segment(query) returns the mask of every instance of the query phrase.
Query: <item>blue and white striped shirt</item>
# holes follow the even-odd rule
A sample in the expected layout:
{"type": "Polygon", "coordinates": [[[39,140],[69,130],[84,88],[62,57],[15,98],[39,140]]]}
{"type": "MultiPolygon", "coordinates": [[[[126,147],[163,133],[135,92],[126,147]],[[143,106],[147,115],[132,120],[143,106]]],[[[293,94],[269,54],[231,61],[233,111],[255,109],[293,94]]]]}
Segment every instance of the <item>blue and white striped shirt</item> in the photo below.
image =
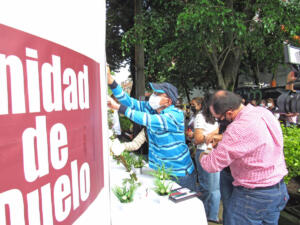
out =
{"type": "Polygon", "coordinates": [[[121,89],[122,88],[115,83],[110,86],[114,95],[121,104],[120,111],[121,112],[130,119],[135,122],[146,127],[149,141],[149,166],[154,169],[156,169],[164,164],[166,169],[172,169],[172,176],[183,176],[193,173],[194,167],[188,147],[185,142],[184,125],[184,115],[182,111],[174,107],[174,105],[169,106],[158,114],[155,110],[153,110],[147,101],[139,101],[131,97],[121,89]]]}

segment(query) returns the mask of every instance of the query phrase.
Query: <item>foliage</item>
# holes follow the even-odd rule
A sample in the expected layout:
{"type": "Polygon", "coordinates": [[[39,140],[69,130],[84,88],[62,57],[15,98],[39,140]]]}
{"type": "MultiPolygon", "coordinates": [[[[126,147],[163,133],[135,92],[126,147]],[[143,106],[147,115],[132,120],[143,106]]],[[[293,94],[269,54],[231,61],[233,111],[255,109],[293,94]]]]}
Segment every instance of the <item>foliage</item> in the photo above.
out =
{"type": "Polygon", "coordinates": [[[207,79],[207,75],[211,70],[206,59],[202,57],[203,53],[190,42],[186,42],[176,36],[176,30],[177,16],[183,10],[186,3],[183,1],[159,1],[155,0],[147,2],[149,7],[145,9],[143,17],[141,17],[142,23],[134,26],[134,28],[125,33],[123,37],[123,45],[124,52],[128,52],[136,42],[135,36],[135,32],[140,32],[144,43],[145,53],[145,74],[147,82],[162,82],[167,81],[173,83],[183,95],[188,95],[194,86],[204,86],[213,85],[213,79],[207,79]]]}
{"type": "Polygon", "coordinates": [[[203,49],[213,66],[218,79],[219,88],[229,89],[234,86],[239,69],[242,60],[251,60],[253,71],[257,67],[261,69],[272,69],[282,62],[283,57],[282,42],[288,39],[292,32],[282,32],[279,25],[286,23],[295,30],[299,30],[299,25],[295,15],[300,15],[300,10],[293,7],[300,4],[296,2],[286,3],[280,0],[270,0],[264,1],[260,0],[244,1],[236,1],[228,0],[222,1],[216,0],[212,1],[202,0],[197,0],[185,7],[185,12],[179,15],[178,20],[178,35],[185,35],[194,31],[193,37],[195,45],[203,49]]]}
{"type": "Polygon", "coordinates": [[[127,164],[131,169],[134,163],[134,159],[133,156],[130,152],[126,151],[123,151],[125,152],[121,152],[123,153],[121,154],[124,158],[127,164]]]}
{"type": "Polygon", "coordinates": [[[133,163],[134,168],[143,168],[146,162],[145,161],[145,157],[142,155],[136,155],[135,153],[135,159],[133,163]]]}
{"type": "Polygon", "coordinates": [[[284,150],[285,158],[288,170],[288,174],[285,178],[286,183],[287,182],[292,178],[299,176],[300,176],[300,146],[299,142],[300,138],[300,128],[295,126],[289,127],[282,126],[283,135],[284,139],[284,150]]]}
{"type": "Polygon", "coordinates": [[[277,65],[282,63],[283,59],[282,43],[288,39],[292,43],[294,35],[300,33],[299,19],[300,15],[299,1],[264,0],[227,0],[223,1],[215,0],[210,1],[206,0],[178,0],[168,1],[152,0],[145,3],[144,15],[139,18],[143,22],[136,25],[123,34],[122,46],[125,53],[130,52],[136,41],[136,31],[142,37],[145,50],[145,73],[147,81],[159,82],[164,81],[172,82],[182,92],[187,95],[195,87],[209,88],[207,87],[233,89],[242,64],[245,74],[253,74],[263,71],[276,72],[277,65]],[[282,28],[283,23],[285,27],[284,32],[282,28]]]}
{"type": "Polygon", "coordinates": [[[107,60],[112,70],[117,71],[122,66],[124,62],[127,62],[131,60],[131,54],[124,54],[121,48],[122,40],[124,33],[130,29],[134,24],[134,1],[128,0],[106,0],[106,16],[107,14],[106,21],[106,50],[107,60]]]}
{"type": "Polygon", "coordinates": [[[162,195],[169,195],[171,191],[172,186],[172,182],[170,181],[168,182],[164,180],[157,179],[156,178],[154,182],[155,186],[154,190],[157,194],[162,195]]]}
{"type": "Polygon", "coordinates": [[[164,164],[160,167],[158,167],[158,169],[152,172],[149,173],[155,177],[154,183],[155,185],[154,191],[158,194],[161,195],[166,195],[170,194],[172,181],[168,181],[166,180],[171,180],[172,169],[168,168],[169,169],[166,169],[164,164]]]}
{"type": "Polygon", "coordinates": [[[149,173],[155,177],[155,178],[163,181],[164,180],[169,180],[171,179],[172,169],[170,168],[166,169],[164,164],[160,167],[158,167],[158,169],[154,171],[153,171],[149,173]]]}
{"type": "Polygon", "coordinates": [[[128,167],[133,168],[131,167],[138,168],[142,168],[145,164],[145,160],[144,156],[140,155],[137,155],[133,153],[127,152],[129,151],[124,151],[121,155],[123,156],[128,166],[128,167]]]}
{"type": "Polygon", "coordinates": [[[125,203],[132,202],[133,200],[134,193],[137,188],[140,185],[131,181],[133,180],[124,180],[123,185],[121,186],[115,186],[112,190],[113,192],[120,201],[121,203],[125,203]]]}
{"type": "Polygon", "coordinates": [[[124,116],[120,115],[119,117],[120,125],[122,131],[126,131],[128,132],[132,130],[133,128],[133,122],[128,118],[124,116]]]}

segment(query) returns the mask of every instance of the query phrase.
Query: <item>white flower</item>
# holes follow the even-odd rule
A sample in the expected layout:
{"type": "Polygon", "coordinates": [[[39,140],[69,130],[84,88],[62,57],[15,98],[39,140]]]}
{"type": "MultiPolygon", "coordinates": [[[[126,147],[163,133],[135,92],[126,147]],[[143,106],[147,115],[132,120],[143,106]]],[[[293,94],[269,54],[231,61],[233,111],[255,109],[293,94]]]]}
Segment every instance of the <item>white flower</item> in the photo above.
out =
{"type": "Polygon", "coordinates": [[[162,175],[160,175],[160,179],[163,179],[165,177],[162,175]]]}
{"type": "Polygon", "coordinates": [[[122,197],[123,200],[127,200],[127,196],[125,195],[123,196],[122,197]]]}

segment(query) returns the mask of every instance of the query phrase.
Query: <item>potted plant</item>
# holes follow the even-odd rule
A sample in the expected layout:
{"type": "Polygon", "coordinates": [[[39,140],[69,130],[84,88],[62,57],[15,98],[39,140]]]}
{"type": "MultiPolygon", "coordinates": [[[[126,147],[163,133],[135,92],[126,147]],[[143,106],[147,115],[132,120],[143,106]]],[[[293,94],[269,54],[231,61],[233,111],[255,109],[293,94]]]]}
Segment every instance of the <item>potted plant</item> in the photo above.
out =
{"type": "Polygon", "coordinates": [[[123,179],[123,181],[122,186],[115,186],[112,190],[115,195],[119,200],[122,203],[128,203],[133,201],[133,199],[134,193],[137,188],[140,184],[135,182],[135,180],[131,178],[129,179],[123,179]]]}
{"type": "Polygon", "coordinates": [[[154,190],[158,195],[163,196],[168,195],[170,194],[173,182],[171,181],[161,180],[157,178],[156,178],[154,182],[155,186],[154,190]]]}
{"type": "Polygon", "coordinates": [[[164,195],[168,195],[170,194],[173,182],[169,180],[171,180],[171,174],[172,170],[170,169],[166,169],[164,164],[155,171],[151,172],[151,176],[152,174],[155,178],[154,183],[155,186],[154,191],[158,194],[163,196],[164,195]]]}

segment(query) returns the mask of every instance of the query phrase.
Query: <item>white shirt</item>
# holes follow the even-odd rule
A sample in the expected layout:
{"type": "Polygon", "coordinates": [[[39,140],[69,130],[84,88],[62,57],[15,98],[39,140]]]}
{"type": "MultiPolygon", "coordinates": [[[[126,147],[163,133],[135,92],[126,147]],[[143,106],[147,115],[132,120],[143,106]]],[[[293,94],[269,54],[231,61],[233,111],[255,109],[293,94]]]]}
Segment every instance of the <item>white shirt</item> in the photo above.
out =
{"type": "MultiPolygon", "coordinates": [[[[194,123],[194,129],[201,129],[203,130],[203,134],[206,135],[212,132],[218,128],[218,124],[216,121],[214,124],[208,123],[205,120],[205,118],[202,113],[198,113],[196,116],[194,123]]],[[[204,143],[197,145],[197,149],[205,150],[207,149],[207,145],[204,143]]]]}
{"type": "Polygon", "coordinates": [[[113,126],[112,128],[115,134],[117,135],[121,135],[121,130],[119,118],[118,111],[116,110],[112,110],[114,111],[113,114],[113,126]]]}

